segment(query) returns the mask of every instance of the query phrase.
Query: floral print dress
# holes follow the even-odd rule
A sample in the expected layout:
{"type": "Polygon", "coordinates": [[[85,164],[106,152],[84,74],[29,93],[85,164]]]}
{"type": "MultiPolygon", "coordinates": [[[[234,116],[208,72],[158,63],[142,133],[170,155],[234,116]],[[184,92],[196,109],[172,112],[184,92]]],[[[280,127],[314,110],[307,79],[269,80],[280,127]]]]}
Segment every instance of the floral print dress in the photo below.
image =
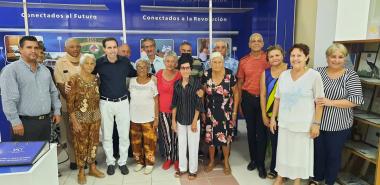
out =
{"type": "Polygon", "coordinates": [[[205,86],[206,90],[206,129],[205,142],[211,145],[216,146],[225,145],[231,142],[232,140],[233,129],[235,124],[232,120],[233,104],[233,94],[232,89],[236,84],[236,79],[231,70],[225,68],[225,75],[223,79],[220,84],[215,84],[212,79],[212,73],[211,69],[205,72],[203,77],[202,82],[205,86]]]}

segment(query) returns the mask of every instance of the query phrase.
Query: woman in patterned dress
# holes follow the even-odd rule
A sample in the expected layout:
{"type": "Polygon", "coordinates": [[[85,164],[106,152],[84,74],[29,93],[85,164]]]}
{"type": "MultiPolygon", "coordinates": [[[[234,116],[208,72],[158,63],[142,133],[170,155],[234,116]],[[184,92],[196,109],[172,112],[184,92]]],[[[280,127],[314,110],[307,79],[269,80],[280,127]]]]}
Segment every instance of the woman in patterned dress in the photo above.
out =
{"type": "Polygon", "coordinates": [[[94,55],[88,54],[84,54],[80,60],[81,69],[80,73],[72,77],[69,82],[71,89],[67,96],[67,106],[70,117],[70,122],[73,133],[75,156],[77,164],[79,169],[78,174],[78,184],[86,184],[86,179],[84,169],[86,162],[90,167],[88,175],[100,178],[105,177],[104,173],[100,172],[96,167],[95,161],[97,149],[99,142],[99,132],[101,117],[99,107],[99,95],[98,80],[95,75],[91,74],[95,67],[96,61],[94,55]]]}
{"type": "MultiPolygon", "coordinates": [[[[284,50],[278,45],[270,46],[267,50],[267,60],[271,67],[267,69],[263,72],[261,76],[260,87],[260,103],[261,105],[263,122],[265,126],[269,127],[270,119],[272,115],[273,105],[275,98],[276,89],[279,75],[284,71],[287,70],[288,66],[284,61],[284,50]]],[[[278,132],[273,133],[269,133],[271,143],[272,153],[271,159],[270,170],[268,174],[268,178],[273,179],[277,176],[277,172],[275,170],[276,160],[277,142],[278,132]]]]}
{"type": "Polygon", "coordinates": [[[205,86],[206,98],[206,129],[205,142],[209,144],[209,154],[210,160],[205,172],[211,172],[215,165],[214,158],[215,152],[215,148],[221,146],[224,157],[224,172],[227,176],[231,173],[231,169],[229,163],[230,146],[232,139],[232,131],[236,122],[238,108],[238,104],[233,102],[239,102],[239,96],[235,78],[232,73],[232,71],[224,67],[224,58],[218,51],[211,54],[211,69],[205,72],[202,82],[205,86]]]}

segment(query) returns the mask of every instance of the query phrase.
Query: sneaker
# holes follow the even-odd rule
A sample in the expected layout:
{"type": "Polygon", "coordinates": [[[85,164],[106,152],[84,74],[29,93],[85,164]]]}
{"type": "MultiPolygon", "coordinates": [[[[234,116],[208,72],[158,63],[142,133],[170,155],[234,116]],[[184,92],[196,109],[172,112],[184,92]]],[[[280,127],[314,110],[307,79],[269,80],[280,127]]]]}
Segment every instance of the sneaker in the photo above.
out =
{"type": "Polygon", "coordinates": [[[107,174],[110,175],[114,175],[115,171],[115,165],[108,165],[107,170],[107,174]]]}
{"type": "Polygon", "coordinates": [[[153,165],[148,165],[145,167],[144,174],[146,175],[150,174],[153,170],[153,165]]]}
{"type": "Polygon", "coordinates": [[[121,172],[123,175],[127,175],[129,172],[129,170],[126,165],[121,165],[123,166],[119,166],[119,168],[121,172]]]}
{"type": "Polygon", "coordinates": [[[170,167],[172,163],[172,161],[171,160],[167,160],[163,163],[162,167],[164,170],[168,170],[170,167]]]}
{"type": "Polygon", "coordinates": [[[145,166],[141,164],[137,164],[134,169],[135,172],[141,171],[144,167],[145,166]]]}
{"type": "Polygon", "coordinates": [[[179,171],[179,161],[177,159],[174,163],[174,167],[176,171],[179,171]]]}

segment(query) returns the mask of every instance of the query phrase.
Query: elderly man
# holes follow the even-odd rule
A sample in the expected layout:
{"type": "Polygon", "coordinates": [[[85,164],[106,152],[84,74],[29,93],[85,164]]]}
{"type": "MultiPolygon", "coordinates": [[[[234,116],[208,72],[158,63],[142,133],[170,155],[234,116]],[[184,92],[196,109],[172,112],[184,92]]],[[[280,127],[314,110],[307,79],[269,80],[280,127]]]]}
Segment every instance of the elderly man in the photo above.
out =
{"type": "Polygon", "coordinates": [[[77,169],[73,143],[72,131],[69,120],[69,116],[67,110],[66,102],[65,83],[67,83],[73,75],[78,74],[80,70],[79,61],[81,54],[81,48],[80,44],[78,40],[74,38],[70,38],[65,41],[65,52],[66,50],[65,56],[61,58],[57,61],[55,66],[54,75],[56,83],[61,95],[62,109],[62,115],[63,119],[62,120],[61,133],[61,137],[64,141],[61,143],[66,143],[67,147],[68,154],[70,162],[70,169],[73,170],[77,169]]]}
{"type": "Polygon", "coordinates": [[[49,141],[51,133],[51,122],[50,117],[51,107],[54,111],[52,121],[56,123],[60,122],[61,118],[60,113],[61,104],[58,97],[58,91],[55,86],[49,71],[45,66],[38,63],[37,60],[39,48],[37,39],[33,36],[24,36],[19,40],[20,55],[21,55],[20,59],[6,66],[3,71],[0,78],[1,97],[4,113],[7,119],[11,123],[13,134],[12,139],[15,141],[38,141],[42,140],[49,141]]]}
{"type": "Polygon", "coordinates": [[[99,88],[100,96],[101,127],[103,135],[103,147],[106,155],[107,171],[107,175],[113,175],[115,172],[115,168],[116,160],[113,155],[112,136],[114,128],[114,121],[116,121],[118,133],[119,137],[120,137],[119,142],[120,157],[117,162],[120,170],[123,175],[130,173],[126,165],[128,148],[130,144],[129,135],[130,122],[128,92],[126,82],[126,78],[136,76],[136,72],[130,62],[128,58],[119,56],[117,55],[118,49],[118,44],[116,38],[105,38],[102,43],[104,49],[105,55],[97,59],[96,66],[93,74],[98,74],[100,78],[100,84],[99,88]]]}
{"type": "MultiPolygon", "coordinates": [[[[192,68],[191,75],[195,77],[202,77],[204,71],[203,69],[202,62],[198,59],[194,59],[192,64],[192,68]]],[[[180,51],[180,56],[182,56],[182,54],[187,53],[192,54],[192,47],[190,43],[186,41],[182,42],[179,49],[180,51]]]]}
{"type": "Polygon", "coordinates": [[[119,46],[118,49],[118,54],[119,56],[123,56],[129,58],[131,57],[131,50],[128,44],[123,44],[119,46]]]}
{"type": "Polygon", "coordinates": [[[266,60],[266,53],[262,50],[264,43],[262,35],[258,33],[253,33],[249,39],[249,48],[251,49],[250,53],[243,57],[240,61],[237,74],[239,91],[241,96],[241,106],[246,121],[250,158],[250,162],[246,168],[250,171],[254,170],[257,166],[260,178],[266,178],[266,174],[264,162],[265,160],[265,155],[267,136],[267,131],[262,120],[260,104],[260,77],[262,73],[269,65],[266,60]]]}
{"type": "MultiPolygon", "coordinates": [[[[230,57],[231,56],[227,56],[228,45],[225,41],[221,40],[217,40],[214,44],[214,46],[213,50],[217,52],[219,52],[223,55],[224,59],[224,66],[229,69],[232,70],[234,76],[235,74],[236,76],[238,69],[239,61],[235,59],[230,57]]],[[[207,61],[205,69],[206,67],[206,69],[210,68],[209,63],[209,61],[207,61]]]]}
{"type": "Polygon", "coordinates": [[[155,74],[160,70],[165,68],[165,66],[162,58],[156,55],[156,44],[154,39],[152,38],[145,38],[142,40],[142,44],[141,48],[146,54],[151,66],[150,72],[151,74],[155,74]]]}

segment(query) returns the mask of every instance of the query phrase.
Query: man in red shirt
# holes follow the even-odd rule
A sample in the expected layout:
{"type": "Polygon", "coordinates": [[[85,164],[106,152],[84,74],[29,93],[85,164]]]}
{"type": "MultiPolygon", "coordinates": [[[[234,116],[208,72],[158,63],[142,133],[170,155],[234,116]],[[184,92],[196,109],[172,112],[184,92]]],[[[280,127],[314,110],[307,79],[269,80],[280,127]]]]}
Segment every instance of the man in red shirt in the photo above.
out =
{"type": "Polygon", "coordinates": [[[254,170],[257,166],[260,178],[266,178],[266,172],[264,163],[267,137],[267,131],[265,126],[262,121],[260,103],[260,85],[259,85],[261,73],[269,66],[266,59],[266,53],[262,50],[264,43],[262,35],[258,33],[253,33],[249,39],[249,48],[251,49],[250,53],[240,59],[237,75],[238,81],[238,86],[241,96],[241,106],[246,121],[250,158],[250,162],[246,168],[250,171],[254,170]]]}

